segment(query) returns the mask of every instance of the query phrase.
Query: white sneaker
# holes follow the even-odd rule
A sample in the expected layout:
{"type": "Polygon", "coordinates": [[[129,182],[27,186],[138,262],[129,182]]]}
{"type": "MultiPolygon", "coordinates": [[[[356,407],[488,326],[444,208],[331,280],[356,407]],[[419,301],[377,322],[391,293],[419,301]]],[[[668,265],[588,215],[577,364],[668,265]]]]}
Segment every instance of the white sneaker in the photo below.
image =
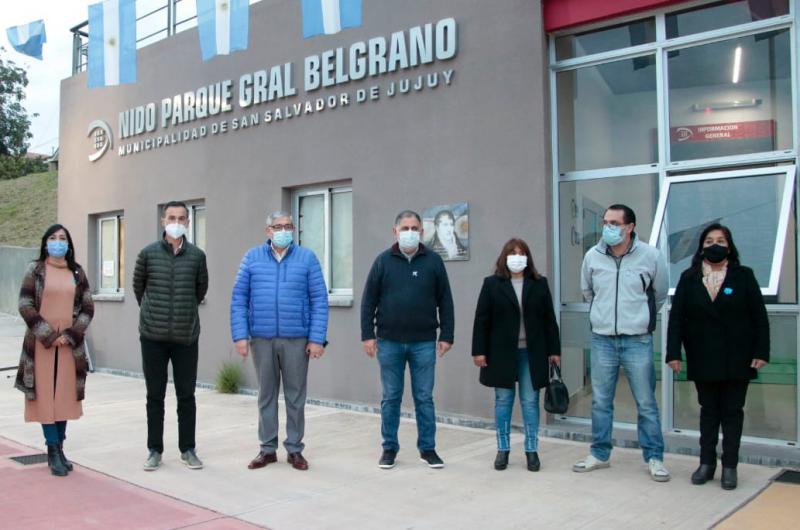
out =
{"type": "Polygon", "coordinates": [[[574,464],[572,468],[574,472],[580,472],[578,473],[588,472],[603,468],[607,468],[611,465],[608,461],[602,461],[590,454],[590,455],[574,464]]]}
{"type": "Polygon", "coordinates": [[[654,458],[651,458],[648,462],[649,471],[653,480],[659,482],[666,482],[670,480],[670,475],[668,471],[665,467],[662,461],[654,458]]]}

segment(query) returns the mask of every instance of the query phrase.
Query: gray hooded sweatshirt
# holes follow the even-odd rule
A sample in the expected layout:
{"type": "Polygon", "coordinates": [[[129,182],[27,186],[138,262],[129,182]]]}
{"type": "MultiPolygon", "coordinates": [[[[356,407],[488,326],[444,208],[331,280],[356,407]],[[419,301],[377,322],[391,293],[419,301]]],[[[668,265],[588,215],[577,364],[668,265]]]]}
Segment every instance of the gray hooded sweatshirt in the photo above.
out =
{"type": "Polygon", "coordinates": [[[640,241],[634,232],[631,245],[626,254],[619,257],[613,257],[607,244],[602,240],[585,254],[582,267],[581,286],[585,300],[590,303],[590,324],[593,333],[610,336],[619,335],[640,335],[654,332],[656,315],[666,299],[668,288],[668,274],[666,262],[662,254],[654,247],[640,241]]]}

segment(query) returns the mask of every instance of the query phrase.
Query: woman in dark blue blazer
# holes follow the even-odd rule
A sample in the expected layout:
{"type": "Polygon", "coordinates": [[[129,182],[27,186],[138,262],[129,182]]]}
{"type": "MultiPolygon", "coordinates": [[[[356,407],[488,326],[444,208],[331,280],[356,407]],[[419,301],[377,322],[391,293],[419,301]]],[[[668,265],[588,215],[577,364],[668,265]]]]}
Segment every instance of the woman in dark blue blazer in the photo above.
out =
{"type": "Polygon", "coordinates": [[[484,385],[495,388],[495,409],[498,450],[494,466],[499,471],[507,467],[510,448],[510,425],[516,387],[519,386],[519,395],[525,429],[525,449],[528,470],[537,471],[541,468],[538,454],[539,390],[549,384],[549,362],[560,364],[560,340],[551,296],[546,279],[537,273],[528,245],[522,239],[513,238],[505,244],[495,265],[495,273],[485,279],[478,299],[473,330],[472,356],[474,364],[481,368],[479,381],[484,385]]]}
{"type": "Polygon", "coordinates": [[[714,222],[703,230],[690,268],[683,273],[676,288],[669,319],[666,363],[677,373],[681,371],[681,344],[686,353],[687,378],[695,382],[700,408],[700,465],[691,478],[693,484],[699,485],[713,479],[716,468],[716,450],[720,425],[723,433],[722,473],[721,484],[724,489],[734,489],[737,484],[736,468],[743,427],[744,405],[749,381],[757,377],[757,370],[769,362],[769,327],[766,310],[759,285],[751,269],[740,265],[738,253],[729,228],[714,222]]]}

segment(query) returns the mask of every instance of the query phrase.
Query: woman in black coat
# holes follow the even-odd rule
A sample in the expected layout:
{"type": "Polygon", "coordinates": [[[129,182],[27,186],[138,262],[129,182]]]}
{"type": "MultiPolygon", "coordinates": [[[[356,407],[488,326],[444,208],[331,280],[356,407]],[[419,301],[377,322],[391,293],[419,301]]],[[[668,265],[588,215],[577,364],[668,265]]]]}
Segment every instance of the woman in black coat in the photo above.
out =
{"type": "Polygon", "coordinates": [[[724,489],[734,489],[737,484],[736,468],[743,427],[743,410],[749,380],[757,378],[757,370],[769,362],[769,327],[766,310],[758,283],[751,269],[740,265],[738,252],[727,227],[714,222],[703,230],[691,267],[682,274],[676,289],[669,318],[666,361],[676,374],[681,370],[681,344],[686,352],[687,378],[695,382],[700,406],[700,465],[691,478],[693,484],[699,485],[713,479],[716,468],[716,449],[720,424],[723,432],[722,474],[721,484],[724,489]]]}
{"type": "Polygon", "coordinates": [[[478,300],[474,323],[472,353],[474,364],[481,368],[479,380],[484,385],[495,388],[495,410],[498,450],[494,466],[499,471],[507,467],[510,448],[510,424],[517,383],[525,428],[525,448],[527,467],[531,472],[541,469],[538,454],[539,390],[549,384],[549,362],[560,364],[560,340],[551,296],[546,279],[536,271],[528,245],[521,239],[513,238],[505,244],[497,260],[494,275],[485,278],[478,300]]]}

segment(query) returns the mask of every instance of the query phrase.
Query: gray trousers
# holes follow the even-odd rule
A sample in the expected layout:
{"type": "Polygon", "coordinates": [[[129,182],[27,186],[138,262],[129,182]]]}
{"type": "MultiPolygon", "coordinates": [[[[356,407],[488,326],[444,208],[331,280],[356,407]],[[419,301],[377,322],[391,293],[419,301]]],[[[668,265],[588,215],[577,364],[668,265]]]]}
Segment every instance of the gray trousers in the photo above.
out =
{"type": "Polygon", "coordinates": [[[279,430],[278,417],[278,401],[281,379],[283,383],[286,412],[286,425],[287,437],[283,444],[288,453],[301,452],[304,448],[303,440],[305,423],[304,410],[306,398],[309,357],[304,353],[308,338],[275,338],[271,339],[253,338],[250,342],[253,360],[259,384],[258,404],[259,412],[259,436],[262,453],[273,454],[277,451],[279,430]]]}

